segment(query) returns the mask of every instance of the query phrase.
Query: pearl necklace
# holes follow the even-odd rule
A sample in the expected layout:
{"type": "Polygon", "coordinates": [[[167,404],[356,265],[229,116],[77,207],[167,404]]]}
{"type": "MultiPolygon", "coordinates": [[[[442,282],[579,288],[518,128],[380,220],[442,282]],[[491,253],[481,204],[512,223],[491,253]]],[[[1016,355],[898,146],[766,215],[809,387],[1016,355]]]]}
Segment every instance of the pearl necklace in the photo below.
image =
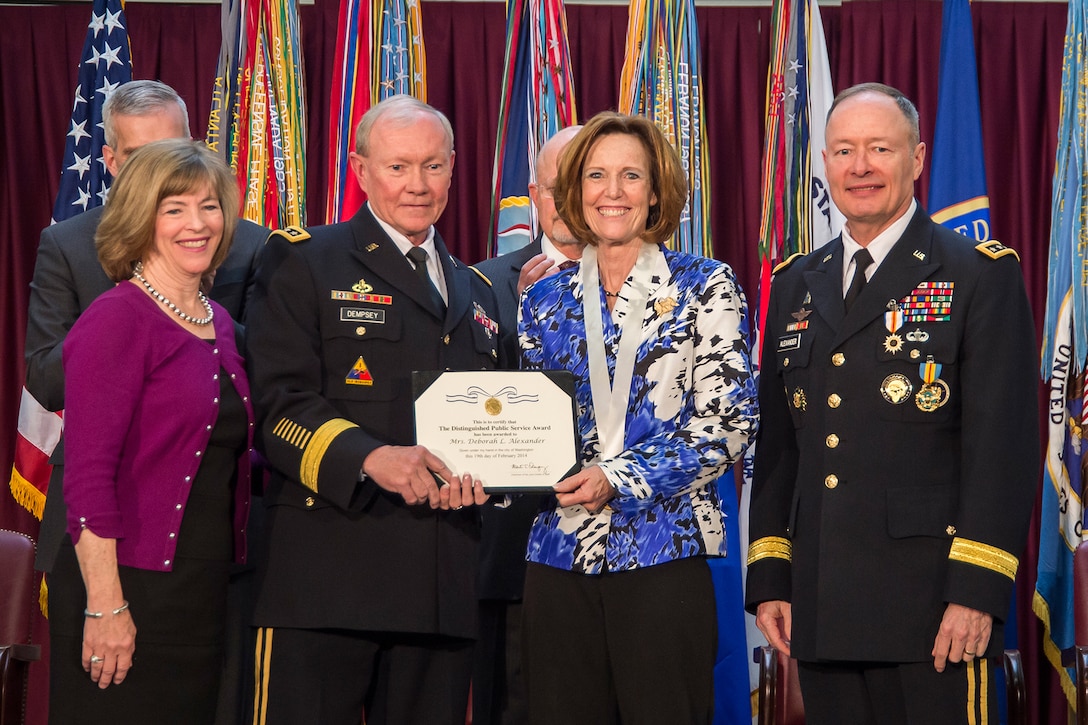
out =
{"type": "Polygon", "coordinates": [[[203,292],[198,290],[199,299],[206,312],[206,316],[202,318],[196,318],[179,309],[175,304],[154,288],[142,274],[142,263],[137,263],[134,274],[151,295],[184,321],[193,325],[202,326],[210,324],[214,317],[214,312],[203,292]]]}

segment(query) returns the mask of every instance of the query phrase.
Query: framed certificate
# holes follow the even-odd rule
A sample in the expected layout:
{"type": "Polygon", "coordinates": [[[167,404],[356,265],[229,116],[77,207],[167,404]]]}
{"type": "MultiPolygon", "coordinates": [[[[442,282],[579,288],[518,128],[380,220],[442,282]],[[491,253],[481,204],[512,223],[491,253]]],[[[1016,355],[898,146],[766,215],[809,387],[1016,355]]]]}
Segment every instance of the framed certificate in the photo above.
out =
{"type": "Polygon", "coordinates": [[[579,469],[573,375],[566,371],[493,371],[413,372],[416,441],[436,455],[456,474],[470,473],[481,480],[487,493],[502,493],[550,491],[553,485],[579,469]]]}

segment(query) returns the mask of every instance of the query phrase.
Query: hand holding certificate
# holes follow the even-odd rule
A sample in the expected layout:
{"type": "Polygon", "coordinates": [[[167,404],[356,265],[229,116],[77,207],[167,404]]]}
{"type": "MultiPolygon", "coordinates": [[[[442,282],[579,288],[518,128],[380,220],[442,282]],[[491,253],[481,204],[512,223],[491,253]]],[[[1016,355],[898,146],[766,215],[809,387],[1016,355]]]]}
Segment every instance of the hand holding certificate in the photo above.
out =
{"type": "Polygon", "coordinates": [[[417,441],[457,474],[469,472],[482,481],[486,493],[550,491],[553,485],[578,469],[572,377],[568,372],[544,371],[450,371],[444,372],[414,372],[413,377],[417,441]]]}

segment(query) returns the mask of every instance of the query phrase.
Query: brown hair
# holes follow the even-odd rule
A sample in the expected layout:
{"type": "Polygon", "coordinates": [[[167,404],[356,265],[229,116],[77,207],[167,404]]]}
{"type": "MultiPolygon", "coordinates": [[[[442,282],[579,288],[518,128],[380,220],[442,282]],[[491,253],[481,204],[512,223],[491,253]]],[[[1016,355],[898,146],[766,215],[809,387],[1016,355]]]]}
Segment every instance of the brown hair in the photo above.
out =
{"type": "Polygon", "coordinates": [[[135,266],[154,245],[156,219],[159,205],[166,197],[193,192],[205,184],[209,185],[218,199],[224,216],[223,234],[210,266],[204,275],[206,284],[210,279],[211,273],[226,259],[238,220],[239,192],[234,176],[223,160],[207,149],[203,142],[179,139],[168,139],[147,144],[137,149],[126,161],[112,186],[104,214],[96,232],[95,241],[100,262],[111,280],[118,282],[131,277],[135,266]]]}
{"type": "Polygon", "coordinates": [[[564,149],[559,160],[559,168],[554,196],[557,210],[576,239],[590,243],[597,243],[585,218],[582,206],[582,176],[590,151],[601,137],[616,134],[626,134],[636,137],[646,150],[649,163],[651,189],[658,201],[649,208],[643,241],[658,244],[669,239],[678,227],[683,210],[688,200],[686,176],[677,152],[659,128],[646,117],[625,115],[613,112],[602,112],[593,117],[564,149]]]}

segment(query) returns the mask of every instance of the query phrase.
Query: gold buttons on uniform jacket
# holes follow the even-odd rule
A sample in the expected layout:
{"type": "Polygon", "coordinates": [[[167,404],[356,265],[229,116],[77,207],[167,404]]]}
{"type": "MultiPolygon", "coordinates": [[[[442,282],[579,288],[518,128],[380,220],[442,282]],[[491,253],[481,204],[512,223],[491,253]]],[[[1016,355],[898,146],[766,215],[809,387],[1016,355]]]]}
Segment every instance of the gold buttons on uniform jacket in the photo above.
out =
{"type": "Polygon", "coordinates": [[[841,397],[837,394],[832,393],[828,398],[827,401],[829,407],[834,409],[839,407],[841,403],[841,397]]]}
{"type": "Polygon", "coordinates": [[[833,449],[837,447],[839,443],[839,437],[835,434],[829,434],[825,440],[827,447],[833,449]]]}
{"type": "Polygon", "coordinates": [[[443,343],[446,345],[450,345],[450,335],[448,334],[446,335],[445,335],[443,339],[443,343]]]}
{"type": "Polygon", "coordinates": [[[315,504],[315,499],[312,497],[307,497],[305,500],[305,506],[308,508],[312,508],[315,504]]]}
{"type": "Polygon", "coordinates": [[[846,361],[845,354],[838,352],[832,355],[832,364],[837,367],[842,366],[846,361]]]}
{"type": "Polygon", "coordinates": [[[825,486],[829,489],[834,489],[838,486],[839,481],[836,475],[831,474],[825,477],[825,486]]]}
{"type": "Polygon", "coordinates": [[[355,331],[358,336],[366,335],[365,334],[368,329],[364,326],[358,326],[355,331]]]}

